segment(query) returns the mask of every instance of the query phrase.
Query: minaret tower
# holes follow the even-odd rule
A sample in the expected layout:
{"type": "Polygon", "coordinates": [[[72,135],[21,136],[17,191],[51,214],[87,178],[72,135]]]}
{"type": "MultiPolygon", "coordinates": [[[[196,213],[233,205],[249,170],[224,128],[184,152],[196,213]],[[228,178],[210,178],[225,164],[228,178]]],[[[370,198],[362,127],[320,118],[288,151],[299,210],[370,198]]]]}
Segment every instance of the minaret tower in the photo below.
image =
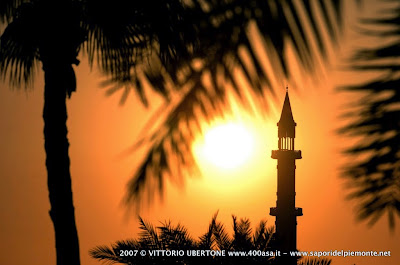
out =
{"type": "Polygon", "coordinates": [[[295,265],[297,261],[296,257],[291,257],[288,252],[297,250],[297,246],[296,242],[297,238],[297,216],[302,216],[302,208],[295,208],[295,168],[296,170],[295,160],[302,158],[300,150],[294,150],[295,128],[296,124],[293,117],[288,93],[287,89],[280,119],[277,124],[278,128],[278,150],[273,150],[271,158],[277,159],[277,196],[276,207],[270,207],[270,215],[276,217],[276,237],[277,249],[281,251],[281,256],[277,258],[278,264],[291,265],[295,265]]]}

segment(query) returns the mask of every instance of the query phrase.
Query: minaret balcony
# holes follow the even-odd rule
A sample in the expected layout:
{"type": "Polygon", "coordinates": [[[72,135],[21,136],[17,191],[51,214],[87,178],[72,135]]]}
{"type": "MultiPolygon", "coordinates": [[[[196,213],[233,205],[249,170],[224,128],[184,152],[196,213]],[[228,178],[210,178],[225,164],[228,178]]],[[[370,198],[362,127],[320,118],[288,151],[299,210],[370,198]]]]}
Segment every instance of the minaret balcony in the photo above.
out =
{"type": "Polygon", "coordinates": [[[274,159],[287,158],[297,159],[301,159],[302,157],[301,150],[289,150],[281,149],[279,150],[272,150],[272,155],[270,156],[274,159]]]}
{"type": "Polygon", "coordinates": [[[298,207],[296,207],[295,210],[295,216],[303,216],[303,213],[302,208],[298,207]]]}
{"type": "MultiPolygon", "coordinates": [[[[298,207],[296,207],[294,211],[295,216],[303,216],[303,213],[302,208],[298,207]]],[[[270,207],[270,215],[273,216],[277,216],[278,214],[278,208],[276,207],[270,207]]]]}
{"type": "Polygon", "coordinates": [[[277,216],[277,207],[270,207],[270,215],[273,216],[277,216]]]}

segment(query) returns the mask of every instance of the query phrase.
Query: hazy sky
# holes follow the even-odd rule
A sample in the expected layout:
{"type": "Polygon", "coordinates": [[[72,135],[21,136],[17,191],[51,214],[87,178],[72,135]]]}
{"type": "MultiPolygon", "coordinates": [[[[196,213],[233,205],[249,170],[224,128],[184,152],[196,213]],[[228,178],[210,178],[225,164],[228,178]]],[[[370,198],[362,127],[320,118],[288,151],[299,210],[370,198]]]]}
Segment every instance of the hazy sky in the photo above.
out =
{"type": "MultiPolygon", "coordinates": [[[[396,265],[400,259],[399,229],[390,234],[386,217],[370,228],[364,223],[355,222],[354,203],[345,199],[346,192],[343,182],[339,177],[339,169],[348,160],[339,152],[353,140],[340,137],[334,132],[344,123],[338,117],[344,103],[349,102],[349,95],[335,92],[334,87],[338,84],[354,82],[366,76],[341,71],[341,60],[356,46],[364,40],[349,29],[359,13],[347,12],[346,36],[340,51],[336,52],[337,61],[325,70],[327,78],[314,85],[306,76],[299,87],[291,88],[290,97],[294,118],[297,123],[296,134],[296,149],[302,150],[303,159],[297,161],[296,180],[296,205],[303,208],[304,216],[298,218],[298,249],[308,251],[350,250],[355,251],[391,251],[392,258],[335,258],[332,264],[379,264],[396,265]]],[[[140,152],[127,156],[120,156],[135,140],[141,128],[152,112],[143,108],[136,97],[131,95],[124,106],[118,106],[119,94],[106,98],[99,84],[103,77],[94,70],[90,72],[84,57],[82,63],[77,69],[78,90],[68,102],[69,117],[68,121],[72,178],[77,225],[80,243],[82,264],[87,265],[101,264],[89,257],[88,252],[91,248],[136,236],[138,229],[136,217],[132,214],[128,221],[124,217],[125,209],[121,204],[127,182],[142,158],[140,152]]],[[[0,220],[0,264],[20,265],[25,264],[55,264],[54,232],[48,213],[49,208],[44,151],[42,111],[43,103],[43,78],[40,72],[32,90],[10,90],[7,84],[0,84],[0,197],[2,216],[0,220]]],[[[189,178],[182,189],[168,184],[163,203],[157,201],[151,206],[140,212],[140,216],[156,225],[160,221],[169,220],[184,224],[195,238],[205,231],[213,214],[219,209],[218,219],[225,223],[228,231],[232,232],[231,214],[249,218],[254,226],[262,219],[267,219],[269,225],[274,225],[274,218],[269,215],[269,207],[275,206],[276,196],[276,160],[271,159],[271,150],[277,149],[277,123],[283,102],[285,90],[283,83],[273,110],[268,118],[252,117],[241,111],[233,119],[237,122],[241,121],[254,136],[256,143],[249,162],[234,170],[223,170],[200,158],[201,169],[204,174],[203,178],[189,178]]],[[[373,1],[365,1],[364,12],[373,15],[377,8],[373,1]]],[[[153,110],[161,100],[153,95],[153,110]]]]}

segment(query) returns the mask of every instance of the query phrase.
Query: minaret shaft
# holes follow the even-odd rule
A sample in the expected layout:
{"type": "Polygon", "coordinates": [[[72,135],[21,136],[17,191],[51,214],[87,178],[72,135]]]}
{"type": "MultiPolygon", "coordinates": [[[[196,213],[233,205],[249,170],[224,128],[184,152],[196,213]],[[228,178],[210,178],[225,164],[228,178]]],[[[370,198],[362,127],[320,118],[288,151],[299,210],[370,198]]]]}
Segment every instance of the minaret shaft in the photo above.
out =
{"type": "Polygon", "coordinates": [[[277,171],[277,198],[276,207],[271,208],[271,215],[276,216],[276,236],[280,250],[283,252],[295,251],[297,248],[296,239],[297,230],[296,228],[297,224],[296,217],[302,215],[302,209],[295,207],[295,168],[296,170],[295,161],[297,159],[301,159],[301,151],[293,150],[276,150],[272,152],[272,158],[273,158],[278,160],[277,171]]]}
{"type": "Polygon", "coordinates": [[[282,253],[281,257],[277,257],[277,264],[288,265],[297,265],[297,257],[291,257],[289,251],[297,251],[297,216],[302,216],[302,208],[295,208],[295,168],[296,170],[295,160],[302,158],[300,150],[294,150],[295,127],[296,123],[294,122],[288,94],[287,92],[282,110],[281,118],[278,123],[278,138],[279,136],[278,146],[279,150],[272,150],[272,158],[277,159],[277,196],[276,207],[270,208],[270,215],[275,216],[276,231],[275,231],[277,247],[282,253]]]}

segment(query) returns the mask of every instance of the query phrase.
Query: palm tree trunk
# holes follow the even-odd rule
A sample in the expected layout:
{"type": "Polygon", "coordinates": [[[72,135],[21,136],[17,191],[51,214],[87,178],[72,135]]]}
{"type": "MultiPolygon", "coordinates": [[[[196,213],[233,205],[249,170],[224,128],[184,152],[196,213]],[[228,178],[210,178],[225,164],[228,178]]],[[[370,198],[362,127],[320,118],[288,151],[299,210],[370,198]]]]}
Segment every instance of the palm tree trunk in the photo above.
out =
{"type": "Polygon", "coordinates": [[[80,265],[79,248],[79,244],[75,220],[71,183],[70,166],[70,161],[68,152],[69,144],[67,136],[67,128],[66,123],[67,119],[66,96],[67,85],[70,80],[65,80],[73,67],[69,64],[53,64],[44,68],[45,76],[44,103],[43,115],[44,123],[44,131],[46,158],[46,164],[48,175],[48,184],[49,196],[51,208],[49,212],[54,226],[55,234],[55,243],[56,249],[57,265],[80,265]]]}

